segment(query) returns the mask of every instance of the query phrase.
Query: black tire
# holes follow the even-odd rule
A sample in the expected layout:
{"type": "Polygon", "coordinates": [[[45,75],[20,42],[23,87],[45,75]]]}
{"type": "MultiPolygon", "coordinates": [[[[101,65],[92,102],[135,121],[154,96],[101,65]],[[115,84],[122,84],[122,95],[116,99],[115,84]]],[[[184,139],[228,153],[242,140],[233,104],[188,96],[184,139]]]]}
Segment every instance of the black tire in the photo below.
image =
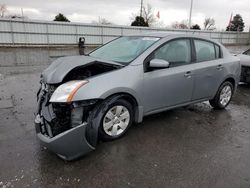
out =
{"type": "Polygon", "coordinates": [[[214,108],[217,109],[225,109],[227,107],[231,100],[233,95],[234,88],[231,82],[227,81],[226,81],[222,83],[217,92],[215,96],[212,100],[209,100],[210,105],[214,108]],[[231,89],[231,95],[230,99],[226,104],[222,104],[220,100],[221,93],[224,88],[227,87],[228,85],[231,89]]]}
{"type": "Polygon", "coordinates": [[[100,140],[105,141],[110,141],[121,138],[121,137],[125,135],[130,126],[133,124],[134,120],[134,113],[133,106],[127,101],[118,97],[114,96],[114,97],[107,99],[97,106],[90,118],[89,120],[91,123],[93,127],[98,127],[98,136],[100,140]],[[115,106],[124,106],[127,110],[129,114],[129,122],[126,128],[127,129],[121,130],[124,131],[120,134],[116,136],[112,136],[107,134],[104,129],[103,121],[105,116],[107,112],[115,106]]]}

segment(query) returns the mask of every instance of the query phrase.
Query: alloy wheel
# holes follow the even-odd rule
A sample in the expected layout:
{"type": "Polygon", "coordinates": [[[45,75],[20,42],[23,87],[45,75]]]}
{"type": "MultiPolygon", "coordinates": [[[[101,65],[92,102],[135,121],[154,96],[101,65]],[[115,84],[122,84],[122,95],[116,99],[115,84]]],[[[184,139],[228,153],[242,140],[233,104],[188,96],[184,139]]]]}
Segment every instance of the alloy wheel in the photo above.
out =
{"type": "Polygon", "coordinates": [[[232,95],[232,89],[229,85],[225,85],[225,87],[221,90],[220,97],[220,101],[221,105],[225,106],[230,102],[232,95]]]}
{"type": "Polygon", "coordinates": [[[112,108],[108,110],[103,119],[103,129],[106,134],[110,136],[114,136],[115,137],[121,135],[127,128],[129,124],[130,120],[130,115],[129,111],[126,107],[121,105],[116,105],[118,106],[113,106],[112,108]]]}

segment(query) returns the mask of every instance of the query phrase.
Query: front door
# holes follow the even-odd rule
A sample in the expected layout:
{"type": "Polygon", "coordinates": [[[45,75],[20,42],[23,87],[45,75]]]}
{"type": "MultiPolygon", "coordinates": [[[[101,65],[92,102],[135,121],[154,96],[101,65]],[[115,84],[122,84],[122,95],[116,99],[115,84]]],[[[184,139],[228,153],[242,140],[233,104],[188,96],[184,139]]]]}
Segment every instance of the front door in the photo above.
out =
{"type": "Polygon", "coordinates": [[[143,100],[145,108],[145,113],[150,113],[150,111],[154,111],[163,108],[173,106],[180,104],[189,102],[191,100],[193,89],[194,80],[193,77],[193,67],[191,55],[191,44],[189,39],[179,39],[168,42],[159,48],[151,54],[149,61],[153,59],[162,59],[167,61],[171,64],[169,68],[161,69],[153,69],[153,70],[149,67],[149,63],[147,63],[146,68],[144,75],[144,96],[143,100]]]}

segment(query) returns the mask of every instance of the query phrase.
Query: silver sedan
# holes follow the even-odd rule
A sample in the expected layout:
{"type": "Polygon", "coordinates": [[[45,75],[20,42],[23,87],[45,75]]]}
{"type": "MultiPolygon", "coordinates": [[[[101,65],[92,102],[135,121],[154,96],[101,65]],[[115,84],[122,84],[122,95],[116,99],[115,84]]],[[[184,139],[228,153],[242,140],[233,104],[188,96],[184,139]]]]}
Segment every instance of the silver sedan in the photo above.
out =
{"type": "Polygon", "coordinates": [[[53,62],[41,75],[41,88],[38,93],[38,106],[35,119],[36,131],[42,143],[61,157],[67,160],[72,160],[95,149],[99,140],[109,141],[122,137],[133,123],[142,122],[144,116],[187,105],[204,101],[209,101],[212,107],[223,110],[230,102],[240,78],[240,63],[238,58],[233,56],[218,42],[193,35],[184,35],[164,33],[149,33],[145,34],[120,37],[102,46],[86,56],[73,56],[60,58],[53,62]]]}

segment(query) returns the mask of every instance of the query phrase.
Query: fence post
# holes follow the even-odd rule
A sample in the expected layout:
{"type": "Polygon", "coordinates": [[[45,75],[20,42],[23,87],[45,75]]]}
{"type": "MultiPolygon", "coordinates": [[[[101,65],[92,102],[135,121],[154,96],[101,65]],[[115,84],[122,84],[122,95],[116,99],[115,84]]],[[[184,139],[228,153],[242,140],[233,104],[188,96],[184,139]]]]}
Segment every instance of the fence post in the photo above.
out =
{"type": "Polygon", "coordinates": [[[47,43],[48,47],[50,42],[49,39],[49,34],[48,27],[48,23],[46,23],[46,31],[47,43]]]}
{"type": "Polygon", "coordinates": [[[123,32],[123,27],[121,27],[121,35],[122,37],[124,33],[123,32]]]}
{"type": "Polygon", "coordinates": [[[101,26],[101,43],[103,46],[104,42],[103,29],[103,26],[101,26]]]}
{"type": "Polygon", "coordinates": [[[238,46],[239,42],[239,31],[237,31],[236,39],[236,43],[238,46]]]}
{"type": "Polygon", "coordinates": [[[78,41],[78,27],[79,26],[75,25],[75,32],[76,38],[75,36],[76,40],[76,44],[78,41]]]}
{"type": "Polygon", "coordinates": [[[249,28],[249,39],[248,37],[249,41],[248,39],[248,44],[250,44],[250,26],[249,28]]]}
{"type": "Polygon", "coordinates": [[[26,46],[28,42],[27,43],[27,38],[28,36],[27,35],[28,31],[27,33],[25,24],[24,19],[22,20],[24,32],[24,42],[26,46]]]}
{"type": "Polygon", "coordinates": [[[15,45],[14,37],[13,28],[12,20],[10,18],[9,22],[10,26],[11,37],[11,41],[13,46],[15,45]]]}
{"type": "Polygon", "coordinates": [[[14,62],[16,66],[18,65],[17,60],[17,48],[16,50],[14,46],[16,45],[15,44],[14,32],[13,27],[13,22],[10,18],[9,22],[10,20],[9,24],[10,22],[10,26],[11,38],[12,42],[11,40],[12,44],[12,46],[14,50],[13,49],[14,55],[14,62]]]}
{"type": "Polygon", "coordinates": [[[220,40],[222,44],[223,42],[223,32],[221,32],[220,35],[220,40]]]}

